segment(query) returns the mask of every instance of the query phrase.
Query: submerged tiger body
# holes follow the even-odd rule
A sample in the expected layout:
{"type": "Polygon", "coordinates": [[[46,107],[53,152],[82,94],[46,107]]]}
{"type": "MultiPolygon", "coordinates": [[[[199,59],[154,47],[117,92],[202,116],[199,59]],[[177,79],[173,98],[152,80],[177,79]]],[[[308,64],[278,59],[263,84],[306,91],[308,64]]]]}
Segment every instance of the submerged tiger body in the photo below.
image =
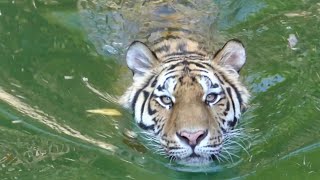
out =
{"type": "Polygon", "coordinates": [[[157,151],[175,160],[179,163],[193,165],[206,164],[219,157],[228,143],[229,139],[238,134],[234,129],[239,121],[242,111],[246,108],[249,97],[249,93],[243,84],[239,81],[239,71],[245,63],[246,57],[244,47],[240,41],[236,40],[230,40],[219,50],[215,54],[207,52],[203,46],[196,41],[177,36],[165,36],[151,44],[147,45],[142,42],[138,41],[133,42],[129,47],[126,56],[127,65],[133,71],[133,82],[124,95],[120,99],[121,105],[133,111],[135,121],[141,128],[147,132],[153,144],[157,147],[157,151]]]}

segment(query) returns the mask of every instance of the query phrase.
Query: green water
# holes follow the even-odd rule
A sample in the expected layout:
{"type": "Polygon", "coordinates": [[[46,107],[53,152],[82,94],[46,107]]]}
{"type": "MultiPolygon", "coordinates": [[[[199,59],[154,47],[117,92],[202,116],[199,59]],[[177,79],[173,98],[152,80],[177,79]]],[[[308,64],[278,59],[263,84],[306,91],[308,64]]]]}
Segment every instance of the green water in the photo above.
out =
{"type": "Polygon", "coordinates": [[[102,33],[90,31],[78,9],[76,0],[65,0],[11,1],[1,0],[0,6],[0,179],[188,179],[320,179],[320,66],[320,55],[320,3],[316,0],[295,0],[282,2],[274,0],[257,1],[219,0],[213,1],[218,7],[220,13],[216,25],[219,31],[224,33],[228,37],[236,37],[242,40],[247,48],[248,62],[242,72],[243,77],[253,95],[250,110],[244,114],[242,121],[245,127],[252,130],[248,153],[240,151],[232,161],[219,164],[206,172],[196,173],[178,171],[168,166],[169,161],[149,151],[137,141],[123,135],[134,126],[131,115],[110,101],[110,96],[120,95],[128,84],[130,77],[121,55],[106,53],[98,48],[98,40],[102,33]],[[86,109],[112,108],[120,111],[123,116],[107,116],[96,114],[89,114],[86,109]],[[289,48],[287,40],[290,34],[297,36],[298,42],[294,49],[289,48]]]}

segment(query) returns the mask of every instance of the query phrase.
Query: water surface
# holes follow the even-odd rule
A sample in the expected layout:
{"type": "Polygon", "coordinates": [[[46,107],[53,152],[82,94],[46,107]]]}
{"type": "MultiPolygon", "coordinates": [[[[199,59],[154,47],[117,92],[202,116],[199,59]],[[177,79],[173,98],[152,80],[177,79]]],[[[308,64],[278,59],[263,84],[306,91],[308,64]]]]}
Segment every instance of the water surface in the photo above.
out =
{"type": "MultiPolygon", "coordinates": [[[[128,22],[128,17],[120,14],[129,11],[120,7],[122,1],[98,1],[104,6],[84,7],[91,10],[91,14],[84,14],[77,0],[45,0],[33,1],[5,1],[0,3],[0,179],[178,179],[272,179],[318,179],[320,175],[320,118],[320,78],[319,47],[320,3],[314,0],[280,2],[273,0],[258,1],[254,0],[216,0],[201,9],[209,15],[200,23],[207,26],[203,36],[219,37],[215,43],[220,44],[220,39],[237,38],[243,41],[247,49],[247,63],[241,74],[253,95],[250,110],[243,115],[242,127],[250,130],[251,140],[247,144],[248,153],[240,149],[237,158],[208,167],[201,173],[181,172],[177,166],[169,166],[169,161],[153,153],[136,140],[124,135],[135,129],[131,114],[112,102],[113,97],[121,95],[130,81],[131,75],[124,64],[123,53],[127,44],[135,38],[144,39],[139,29],[139,20],[128,22]],[[88,113],[88,109],[109,108],[121,111],[122,116],[110,116],[88,113]],[[298,43],[291,49],[287,43],[291,33],[298,39],[298,43]]],[[[140,8],[137,4],[127,4],[125,7],[140,8]]],[[[161,13],[171,13],[166,8],[161,13]]]]}

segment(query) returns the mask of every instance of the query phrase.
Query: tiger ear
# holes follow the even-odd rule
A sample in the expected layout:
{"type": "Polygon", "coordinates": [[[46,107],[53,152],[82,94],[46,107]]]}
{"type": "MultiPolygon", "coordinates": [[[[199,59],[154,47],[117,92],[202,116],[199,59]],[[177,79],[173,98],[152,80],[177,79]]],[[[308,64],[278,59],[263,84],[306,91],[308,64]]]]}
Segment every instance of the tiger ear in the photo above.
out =
{"type": "Polygon", "coordinates": [[[237,72],[239,72],[245,63],[246,61],[246,54],[244,46],[239,40],[236,40],[232,39],[234,40],[229,40],[223,47],[223,48],[218,51],[215,55],[213,61],[214,62],[222,66],[231,68],[237,72]]]}
{"type": "Polygon", "coordinates": [[[157,62],[157,59],[153,52],[143,43],[138,41],[134,41],[129,47],[126,56],[126,61],[128,66],[132,71],[134,75],[134,79],[142,76],[147,72],[152,69],[157,62]]]}

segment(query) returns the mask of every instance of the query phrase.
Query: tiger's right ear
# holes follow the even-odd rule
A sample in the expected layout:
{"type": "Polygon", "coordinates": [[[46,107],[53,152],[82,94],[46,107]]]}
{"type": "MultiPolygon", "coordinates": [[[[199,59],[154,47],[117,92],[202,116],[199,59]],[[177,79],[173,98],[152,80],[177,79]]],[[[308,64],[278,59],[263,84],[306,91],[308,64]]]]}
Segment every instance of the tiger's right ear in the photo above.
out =
{"type": "Polygon", "coordinates": [[[147,72],[153,68],[154,66],[158,61],[156,57],[152,51],[143,43],[139,41],[134,41],[129,47],[126,56],[126,61],[128,66],[132,71],[134,75],[133,79],[135,79],[142,76],[147,72]]]}

